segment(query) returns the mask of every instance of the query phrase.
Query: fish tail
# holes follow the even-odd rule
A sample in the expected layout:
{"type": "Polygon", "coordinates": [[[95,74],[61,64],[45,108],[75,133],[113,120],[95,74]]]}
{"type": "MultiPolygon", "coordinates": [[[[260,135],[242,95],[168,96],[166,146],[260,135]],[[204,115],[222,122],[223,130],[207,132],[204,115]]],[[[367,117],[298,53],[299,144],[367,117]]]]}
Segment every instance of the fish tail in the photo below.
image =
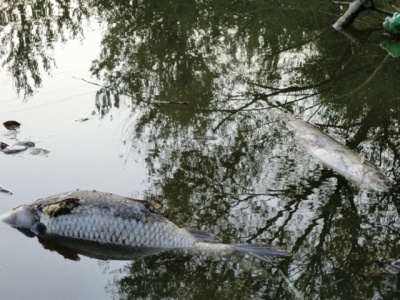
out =
{"type": "Polygon", "coordinates": [[[223,244],[215,237],[206,232],[197,230],[189,229],[185,229],[190,233],[192,237],[196,239],[196,244],[197,248],[214,252],[219,253],[224,253],[222,252],[231,253],[232,251],[236,251],[241,253],[250,255],[258,258],[262,260],[268,260],[268,257],[287,257],[291,256],[290,252],[271,246],[267,245],[257,244],[223,244]]]}
{"type": "Polygon", "coordinates": [[[260,259],[263,260],[268,260],[269,257],[289,257],[291,256],[290,252],[271,246],[259,244],[235,244],[231,247],[240,252],[245,253],[260,259]]]}

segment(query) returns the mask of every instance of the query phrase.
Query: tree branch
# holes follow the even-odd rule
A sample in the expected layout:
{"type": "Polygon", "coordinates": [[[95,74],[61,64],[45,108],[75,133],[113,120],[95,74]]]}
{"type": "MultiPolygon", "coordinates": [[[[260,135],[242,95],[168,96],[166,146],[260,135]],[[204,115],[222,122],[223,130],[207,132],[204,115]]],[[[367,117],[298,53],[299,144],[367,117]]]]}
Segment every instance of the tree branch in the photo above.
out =
{"type": "Polygon", "coordinates": [[[374,7],[372,1],[370,0],[355,0],[349,4],[349,7],[345,14],[338,19],[334,25],[333,23],[333,28],[337,30],[342,30],[352,24],[356,18],[359,14],[361,12],[368,9],[372,9],[374,7]]]}

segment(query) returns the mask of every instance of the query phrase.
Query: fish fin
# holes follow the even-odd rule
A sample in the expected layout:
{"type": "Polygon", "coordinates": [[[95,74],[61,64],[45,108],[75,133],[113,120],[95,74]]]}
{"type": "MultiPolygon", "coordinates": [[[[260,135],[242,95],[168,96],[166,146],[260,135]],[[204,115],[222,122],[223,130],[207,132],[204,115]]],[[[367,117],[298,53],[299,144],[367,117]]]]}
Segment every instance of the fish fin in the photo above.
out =
{"type": "Polygon", "coordinates": [[[289,257],[291,256],[290,252],[271,246],[264,245],[258,244],[236,244],[231,246],[238,251],[246,253],[250,255],[258,258],[262,260],[267,260],[267,257],[289,257]]]}
{"type": "Polygon", "coordinates": [[[191,234],[196,240],[200,242],[211,243],[219,243],[220,241],[214,236],[206,232],[200,230],[192,229],[186,229],[185,227],[185,230],[191,234]]]}

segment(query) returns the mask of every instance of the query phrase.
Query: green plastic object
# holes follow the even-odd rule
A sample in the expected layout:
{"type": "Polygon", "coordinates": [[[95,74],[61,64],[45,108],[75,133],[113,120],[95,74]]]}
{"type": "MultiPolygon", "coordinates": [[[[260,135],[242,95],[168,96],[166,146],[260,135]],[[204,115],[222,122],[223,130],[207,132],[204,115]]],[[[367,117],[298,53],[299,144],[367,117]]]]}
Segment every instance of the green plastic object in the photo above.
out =
{"type": "Polygon", "coordinates": [[[390,39],[388,38],[381,41],[380,46],[388,52],[392,57],[396,58],[400,56],[400,41],[399,41],[395,39],[390,39]]]}
{"type": "Polygon", "coordinates": [[[384,22],[383,25],[385,31],[390,34],[395,35],[400,35],[400,14],[399,12],[395,12],[397,13],[394,13],[393,17],[387,17],[384,22]]]}

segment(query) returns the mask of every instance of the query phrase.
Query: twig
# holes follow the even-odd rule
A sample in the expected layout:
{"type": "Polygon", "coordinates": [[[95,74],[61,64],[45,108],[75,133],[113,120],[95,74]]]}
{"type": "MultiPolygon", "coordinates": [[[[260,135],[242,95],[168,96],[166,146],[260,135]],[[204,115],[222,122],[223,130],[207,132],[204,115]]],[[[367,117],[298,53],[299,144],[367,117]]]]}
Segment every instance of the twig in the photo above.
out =
{"type": "Polygon", "coordinates": [[[74,76],[72,77],[75,79],[80,80],[90,84],[93,85],[97,86],[101,88],[111,90],[116,92],[122,95],[124,95],[136,100],[139,102],[143,102],[149,104],[154,105],[171,104],[186,105],[190,104],[188,102],[184,102],[164,101],[152,101],[154,102],[143,100],[138,100],[135,96],[131,94],[117,89],[110,86],[104,86],[100,84],[87,80],[83,78],[78,78],[74,76]]]}
{"type": "Polygon", "coordinates": [[[285,274],[280,270],[278,270],[280,274],[288,285],[289,289],[294,295],[297,300],[303,300],[305,299],[303,295],[300,292],[293,284],[285,274]]]}
{"type": "Polygon", "coordinates": [[[361,12],[365,10],[369,9],[373,7],[372,1],[368,0],[355,0],[349,4],[349,7],[345,14],[340,17],[333,25],[333,28],[337,30],[342,30],[352,24],[359,14],[361,12]]]}
{"type": "Polygon", "coordinates": [[[13,193],[12,192],[1,187],[0,188],[0,192],[12,195],[13,193]]]}

